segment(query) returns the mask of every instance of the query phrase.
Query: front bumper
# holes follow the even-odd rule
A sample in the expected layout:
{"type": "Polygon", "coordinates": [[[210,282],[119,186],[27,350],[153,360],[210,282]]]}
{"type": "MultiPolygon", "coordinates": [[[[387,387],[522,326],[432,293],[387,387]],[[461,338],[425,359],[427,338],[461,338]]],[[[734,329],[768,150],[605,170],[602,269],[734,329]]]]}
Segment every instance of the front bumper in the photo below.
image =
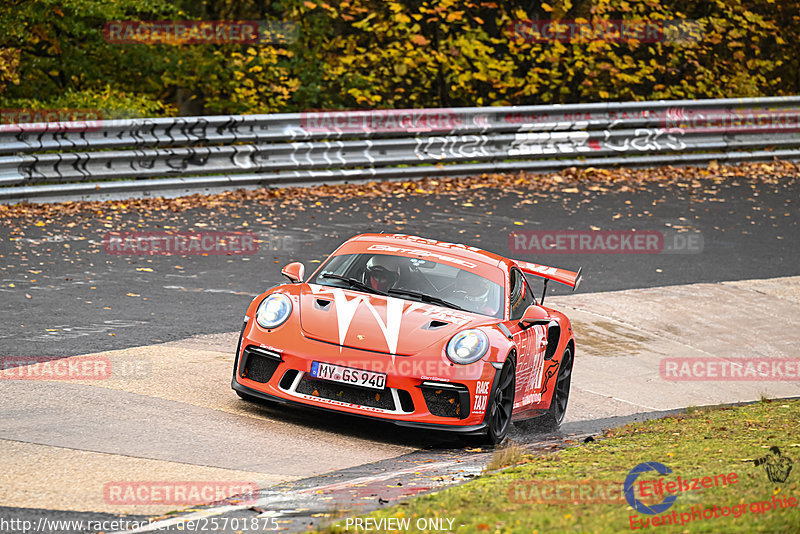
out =
{"type": "MultiPolygon", "coordinates": [[[[452,432],[458,433],[464,435],[479,435],[486,432],[487,425],[484,421],[476,425],[463,425],[441,424],[410,421],[403,421],[380,417],[376,417],[370,414],[362,413],[344,412],[350,415],[371,419],[380,419],[400,426],[418,429],[423,429],[452,432]]],[[[307,407],[322,411],[344,413],[340,410],[324,406],[320,406],[308,403],[271,395],[255,389],[252,389],[239,383],[234,379],[232,382],[232,388],[237,391],[241,392],[256,398],[290,406],[307,407]]]]}
{"type": "Polygon", "coordinates": [[[298,405],[383,420],[407,427],[451,431],[467,434],[485,433],[487,407],[491,406],[490,395],[499,371],[491,363],[483,361],[467,366],[457,366],[442,356],[442,362],[435,356],[404,357],[352,349],[295,335],[290,343],[280,344],[292,350],[279,349],[256,341],[260,337],[258,327],[251,325],[244,328],[237,351],[232,382],[233,389],[253,397],[289,405],[298,405]],[[368,390],[317,379],[308,374],[314,361],[387,373],[386,386],[383,391],[368,390]]]}

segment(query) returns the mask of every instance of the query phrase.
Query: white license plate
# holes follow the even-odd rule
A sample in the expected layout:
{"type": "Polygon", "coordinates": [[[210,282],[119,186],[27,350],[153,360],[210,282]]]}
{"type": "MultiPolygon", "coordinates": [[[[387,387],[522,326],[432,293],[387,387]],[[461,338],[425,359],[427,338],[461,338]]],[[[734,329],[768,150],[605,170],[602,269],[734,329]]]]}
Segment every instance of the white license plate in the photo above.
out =
{"type": "Polygon", "coordinates": [[[316,361],[312,363],[310,375],[317,378],[332,381],[379,390],[384,390],[386,383],[386,374],[331,364],[316,361]]]}

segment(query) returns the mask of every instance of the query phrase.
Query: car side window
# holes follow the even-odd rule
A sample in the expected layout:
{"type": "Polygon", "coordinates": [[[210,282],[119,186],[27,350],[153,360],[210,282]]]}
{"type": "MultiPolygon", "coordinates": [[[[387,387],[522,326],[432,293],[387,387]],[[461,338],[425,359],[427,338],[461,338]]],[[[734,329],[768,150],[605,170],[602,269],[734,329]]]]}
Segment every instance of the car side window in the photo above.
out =
{"type": "Polygon", "coordinates": [[[533,293],[523,273],[516,269],[512,269],[510,273],[510,298],[511,312],[510,316],[511,320],[519,320],[529,306],[536,303],[533,293]]]}

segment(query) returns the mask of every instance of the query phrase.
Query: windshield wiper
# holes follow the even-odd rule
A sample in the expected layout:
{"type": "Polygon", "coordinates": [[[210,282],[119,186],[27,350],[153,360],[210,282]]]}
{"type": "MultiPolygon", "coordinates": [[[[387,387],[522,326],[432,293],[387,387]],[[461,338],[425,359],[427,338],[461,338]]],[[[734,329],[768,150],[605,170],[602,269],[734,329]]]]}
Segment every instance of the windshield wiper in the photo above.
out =
{"type": "Polygon", "coordinates": [[[402,289],[389,289],[388,294],[395,294],[413,297],[417,298],[423,301],[462,311],[467,311],[455,304],[434,296],[419,292],[402,289]]]}
{"type": "Polygon", "coordinates": [[[387,293],[373,288],[357,279],[344,276],[332,273],[325,273],[321,275],[321,278],[331,279],[335,279],[343,281],[348,283],[352,287],[360,289],[366,292],[387,296],[387,293]]]}

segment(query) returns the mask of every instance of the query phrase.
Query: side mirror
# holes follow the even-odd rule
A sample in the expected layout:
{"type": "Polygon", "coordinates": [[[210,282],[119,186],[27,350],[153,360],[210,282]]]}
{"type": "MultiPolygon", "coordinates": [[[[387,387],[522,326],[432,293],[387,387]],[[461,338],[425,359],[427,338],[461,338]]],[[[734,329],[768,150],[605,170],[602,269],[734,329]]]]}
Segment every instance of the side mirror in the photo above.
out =
{"type": "Polygon", "coordinates": [[[291,283],[298,283],[303,281],[304,271],[304,265],[299,262],[292,262],[287,265],[282,269],[281,274],[287,278],[291,283]]]}
{"type": "Polygon", "coordinates": [[[530,305],[525,311],[518,324],[521,328],[526,329],[532,326],[541,325],[546,325],[550,323],[552,319],[548,312],[542,307],[538,305],[530,305]]]}

